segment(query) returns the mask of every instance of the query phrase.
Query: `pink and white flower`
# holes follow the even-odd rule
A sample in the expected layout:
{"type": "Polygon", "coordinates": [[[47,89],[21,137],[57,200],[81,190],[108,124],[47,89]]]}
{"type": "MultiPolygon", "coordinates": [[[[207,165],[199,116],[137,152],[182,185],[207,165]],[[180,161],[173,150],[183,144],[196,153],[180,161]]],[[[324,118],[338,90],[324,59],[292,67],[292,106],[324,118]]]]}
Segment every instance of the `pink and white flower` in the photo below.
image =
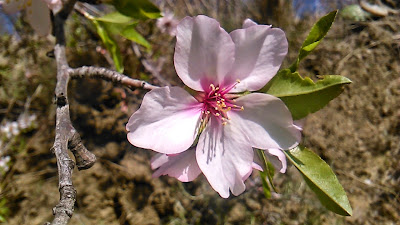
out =
{"type": "Polygon", "coordinates": [[[3,3],[4,10],[6,13],[13,14],[19,11],[24,10],[26,11],[27,21],[39,36],[45,36],[49,34],[51,29],[51,22],[49,9],[60,10],[62,6],[62,0],[6,0],[3,3]]]}
{"type": "Polygon", "coordinates": [[[175,18],[174,14],[172,12],[166,11],[162,17],[158,19],[157,20],[156,24],[162,33],[167,33],[171,36],[173,37],[176,36],[176,28],[179,22],[179,20],[175,18]]]}
{"type": "Polygon", "coordinates": [[[229,197],[230,191],[235,195],[241,194],[245,189],[244,181],[251,173],[253,168],[260,168],[254,161],[254,148],[266,150],[270,154],[277,157],[282,163],[280,170],[284,172],[286,165],[282,149],[289,149],[297,145],[301,138],[300,130],[294,125],[290,112],[280,99],[270,95],[261,93],[239,94],[245,91],[256,91],[262,88],[277,72],[287,52],[288,44],[283,30],[266,25],[258,25],[249,19],[244,22],[243,29],[237,29],[228,34],[216,20],[201,15],[196,17],[186,17],[178,24],[174,61],[177,74],[186,85],[198,93],[193,96],[180,87],[163,87],[152,90],[145,95],[141,106],[131,117],[126,127],[129,132],[128,139],[131,144],[142,148],[151,149],[160,153],[152,159],[152,167],[157,170],[154,175],[158,176],[167,174],[185,182],[192,181],[202,172],[213,188],[224,198],[229,197]]]}

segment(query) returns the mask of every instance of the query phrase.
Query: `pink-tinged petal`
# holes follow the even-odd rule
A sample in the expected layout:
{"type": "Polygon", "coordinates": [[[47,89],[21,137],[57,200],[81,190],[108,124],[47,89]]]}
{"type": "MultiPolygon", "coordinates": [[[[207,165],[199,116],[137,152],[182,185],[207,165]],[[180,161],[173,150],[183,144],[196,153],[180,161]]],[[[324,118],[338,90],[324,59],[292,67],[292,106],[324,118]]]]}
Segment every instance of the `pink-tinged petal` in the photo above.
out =
{"type": "Polygon", "coordinates": [[[44,0],[47,4],[49,9],[57,11],[57,12],[61,10],[62,6],[62,1],[60,0],[44,0]]]}
{"type": "Polygon", "coordinates": [[[276,169],[279,170],[280,173],[284,173],[286,172],[287,164],[286,157],[282,150],[278,149],[276,149],[270,148],[272,149],[267,149],[265,152],[268,156],[269,161],[273,164],[276,169]]]}
{"type": "Polygon", "coordinates": [[[245,189],[245,185],[242,179],[247,178],[252,169],[253,157],[253,150],[246,136],[236,127],[234,123],[230,123],[223,125],[216,118],[211,117],[207,126],[200,136],[196,151],[196,156],[198,164],[201,170],[206,177],[210,184],[223,198],[227,198],[230,194],[229,189],[235,195],[241,194],[245,189]]]}
{"type": "Polygon", "coordinates": [[[259,25],[250,19],[245,19],[243,23],[243,24],[242,28],[245,29],[252,26],[257,25],[259,25]]]}
{"type": "Polygon", "coordinates": [[[13,0],[6,0],[2,6],[4,10],[7,14],[13,14],[24,9],[27,5],[27,0],[17,0],[19,1],[13,0]]]}
{"type": "Polygon", "coordinates": [[[158,177],[162,175],[168,175],[174,177],[183,182],[189,182],[194,180],[201,172],[196,160],[195,149],[191,148],[191,149],[175,155],[158,154],[153,157],[151,161],[151,165],[152,169],[158,169],[154,172],[153,177],[158,177]]]}
{"type": "Polygon", "coordinates": [[[267,25],[254,25],[248,26],[249,22],[247,22],[247,28],[235,30],[230,34],[235,44],[235,61],[232,69],[229,73],[230,79],[234,81],[238,78],[241,82],[230,92],[241,92],[246,90],[255,91],[260,89],[265,86],[268,81],[276,74],[280,67],[282,62],[288,51],[288,43],[284,32],[280,29],[271,27],[267,25]]]}
{"type": "Polygon", "coordinates": [[[297,128],[298,130],[302,131],[305,124],[305,122],[306,118],[305,118],[298,120],[294,120],[294,124],[297,128]]]}
{"type": "Polygon", "coordinates": [[[195,139],[197,134],[197,129],[200,123],[201,105],[188,93],[184,89],[177,87],[161,87],[153,90],[147,93],[144,98],[141,106],[130,118],[126,126],[128,132],[128,139],[131,144],[142,148],[151,149],[160,153],[173,154],[182,152],[186,150],[191,146],[195,139]]]}
{"type": "MultiPolygon", "coordinates": [[[[252,168],[255,169],[259,171],[263,171],[263,168],[260,166],[261,165],[255,162],[252,163],[252,168]]],[[[246,180],[250,177],[251,173],[252,175],[253,170],[251,170],[242,178],[244,182],[246,180]]],[[[257,158],[259,157],[254,157],[254,159],[257,158]]]]}
{"type": "Polygon", "coordinates": [[[256,169],[260,171],[264,171],[264,163],[262,159],[261,160],[259,156],[257,153],[254,155],[253,164],[253,169],[256,169]]]}
{"type": "Polygon", "coordinates": [[[236,99],[235,105],[236,104],[245,108],[241,111],[229,111],[228,115],[233,123],[240,127],[243,133],[247,135],[252,145],[252,147],[260,149],[268,149],[272,148],[281,149],[289,149],[295,147],[301,141],[301,133],[293,123],[291,114],[284,103],[280,99],[268,94],[256,93],[252,93],[236,99]]]}
{"type": "Polygon", "coordinates": [[[189,87],[198,91],[202,91],[212,83],[216,85],[221,83],[227,73],[231,68],[234,61],[235,47],[230,36],[225,30],[221,28],[219,23],[215,20],[206,16],[200,15],[196,17],[186,17],[181,21],[177,27],[177,40],[175,49],[174,62],[177,73],[183,82],[189,87]]]}
{"type": "MultiPolygon", "coordinates": [[[[260,170],[258,171],[263,171],[263,169],[260,163],[258,161],[257,163],[255,159],[252,165],[253,169],[260,170]]],[[[254,159],[258,158],[259,157],[254,157],[254,159]]]]}
{"type": "Polygon", "coordinates": [[[32,0],[32,4],[26,8],[26,10],[27,18],[28,22],[38,35],[43,36],[45,36],[49,34],[51,29],[51,25],[50,12],[46,3],[42,0],[32,0]]]}
{"type": "Polygon", "coordinates": [[[243,182],[244,181],[247,180],[250,176],[252,174],[253,170],[251,170],[246,174],[242,177],[243,182]]]}

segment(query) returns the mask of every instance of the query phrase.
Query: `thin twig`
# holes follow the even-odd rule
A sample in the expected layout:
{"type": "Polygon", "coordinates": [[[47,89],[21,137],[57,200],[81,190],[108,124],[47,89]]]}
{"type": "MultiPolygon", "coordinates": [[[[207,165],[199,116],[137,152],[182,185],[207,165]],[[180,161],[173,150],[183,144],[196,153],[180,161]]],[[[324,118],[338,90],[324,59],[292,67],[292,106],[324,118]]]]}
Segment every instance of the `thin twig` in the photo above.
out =
{"type": "Polygon", "coordinates": [[[56,112],[56,125],[55,140],[52,149],[56,157],[58,170],[59,180],[60,202],[53,209],[54,219],[51,224],[54,225],[66,225],[72,216],[76,199],[76,191],[72,183],[72,172],[75,164],[68,154],[69,149],[74,155],[78,169],[88,169],[95,163],[96,159],[95,155],[87,150],[83,144],[78,133],[77,133],[70,120],[69,105],[67,91],[68,85],[70,78],[81,78],[86,76],[95,78],[99,78],[135,88],[153,89],[157,87],[146,82],[130,78],[124,75],[108,69],[95,67],[82,67],[74,69],[70,68],[66,58],[64,25],[77,0],[64,0],[63,7],[60,11],[53,11],[54,16],[53,25],[53,33],[56,38],[56,45],[54,49],[54,54],[57,65],[57,80],[55,92],[56,103],[57,107],[56,112]]]}
{"type": "Polygon", "coordinates": [[[85,162],[86,166],[78,165],[82,168],[86,168],[95,162],[95,157],[92,153],[88,152],[82,144],[76,143],[75,139],[79,138],[80,139],[72,125],[70,118],[67,91],[68,84],[70,77],[68,72],[69,68],[66,57],[65,48],[65,39],[64,24],[77,0],[68,0],[63,2],[63,8],[59,11],[52,11],[55,14],[53,22],[53,33],[56,38],[56,45],[54,51],[54,53],[57,65],[57,81],[55,93],[57,107],[56,112],[56,125],[55,140],[52,149],[56,157],[58,170],[59,180],[60,202],[53,209],[54,219],[51,224],[54,225],[66,225],[72,216],[76,199],[76,191],[72,183],[72,172],[75,164],[68,154],[68,147],[71,147],[71,143],[73,143],[72,149],[76,159],[82,158],[91,160],[92,162],[85,162]],[[81,150],[76,150],[77,146],[85,149],[81,150]]]}
{"type": "Polygon", "coordinates": [[[145,89],[150,90],[157,88],[158,86],[153,85],[141,80],[133,79],[127,76],[112,70],[107,69],[105,68],[89,66],[84,66],[79,68],[73,69],[69,69],[68,72],[71,78],[74,79],[87,77],[92,78],[102,79],[108,81],[109,81],[127,86],[131,88],[141,88],[145,89]]]}

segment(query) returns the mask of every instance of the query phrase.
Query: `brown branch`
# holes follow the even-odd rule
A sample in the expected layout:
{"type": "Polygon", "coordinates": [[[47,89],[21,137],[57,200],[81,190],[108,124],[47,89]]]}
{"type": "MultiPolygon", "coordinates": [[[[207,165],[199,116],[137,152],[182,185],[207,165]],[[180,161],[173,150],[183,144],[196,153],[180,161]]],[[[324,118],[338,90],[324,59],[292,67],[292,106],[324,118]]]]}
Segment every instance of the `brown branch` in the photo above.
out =
{"type": "Polygon", "coordinates": [[[76,199],[76,191],[72,183],[72,172],[75,164],[68,154],[69,146],[77,159],[78,168],[89,168],[95,161],[95,156],[91,153],[87,151],[85,147],[81,144],[80,139],[72,125],[70,118],[67,91],[68,83],[70,78],[68,73],[69,67],[66,57],[65,48],[65,40],[64,23],[77,0],[68,0],[63,2],[63,8],[58,12],[54,11],[53,32],[56,38],[56,45],[54,51],[55,58],[57,63],[57,81],[55,93],[57,107],[56,112],[56,125],[55,140],[52,149],[56,157],[59,177],[60,202],[53,209],[54,219],[51,224],[56,225],[63,225],[67,224],[73,213],[76,199]]]}
{"type": "Polygon", "coordinates": [[[54,219],[51,224],[54,225],[66,225],[72,216],[76,199],[76,191],[72,183],[72,172],[75,165],[74,161],[68,156],[68,149],[73,153],[79,170],[89,168],[95,163],[96,159],[95,155],[86,149],[71,122],[67,92],[68,85],[70,78],[80,78],[85,76],[102,79],[125,85],[132,88],[142,88],[151,90],[157,87],[146,82],[130,78],[122,74],[104,68],[90,67],[83,67],[75,69],[70,68],[66,59],[65,44],[65,33],[64,28],[65,22],[74,6],[77,0],[64,0],[63,7],[60,11],[53,11],[54,16],[53,25],[53,33],[56,38],[56,45],[54,49],[54,54],[57,65],[57,81],[55,90],[56,106],[56,126],[55,139],[52,150],[56,157],[59,177],[59,182],[60,202],[53,209],[54,219]]]}
{"type": "Polygon", "coordinates": [[[109,81],[127,86],[130,88],[141,88],[145,89],[150,90],[157,88],[158,86],[153,85],[141,80],[133,79],[127,76],[112,70],[107,69],[105,68],[88,66],[84,66],[79,68],[73,69],[69,69],[68,72],[71,78],[74,79],[87,77],[92,78],[102,79],[108,81],[109,81]]]}
{"type": "Polygon", "coordinates": [[[96,161],[96,156],[92,153],[86,149],[82,142],[79,134],[74,130],[75,131],[72,131],[73,134],[71,138],[68,142],[68,148],[74,155],[76,162],[76,164],[79,170],[87,169],[93,166],[93,165],[96,161]]]}

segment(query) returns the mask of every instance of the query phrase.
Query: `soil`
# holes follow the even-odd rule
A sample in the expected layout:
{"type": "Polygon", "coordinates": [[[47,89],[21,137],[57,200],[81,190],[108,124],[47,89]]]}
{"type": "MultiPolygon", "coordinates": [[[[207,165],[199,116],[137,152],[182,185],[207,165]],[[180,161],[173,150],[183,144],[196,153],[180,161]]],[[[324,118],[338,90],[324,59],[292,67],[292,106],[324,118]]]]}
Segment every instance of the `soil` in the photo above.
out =
{"type": "MultiPolygon", "coordinates": [[[[398,15],[372,21],[353,23],[339,19],[317,50],[301,63],[300,74],[314,77],[315,74],[338,74],[348,77],[353,83],[345,87],[344,92],[323,109],[307,117],[304,128],[304,144],[317,153],[332,167],[347,193],[353,209],[353,217],[342,217],[326,210],[308,188],[295,168],[290,165],[286,174],[277,174],[274,181],[279,193],[267,200],[263,195],[261,182],[257,172],[246,182],[247,190],[240,196],[223,199],[213,191],[203,175],[190,183],[181,183],[170,177],[153,178],[149,159],[155,153],[134,147],[126,141],[125,124],[130,116],[138,107],[145,92],[141,90],[129,91],[101,81],[93,80],[71,81],[70,90],[71,118],[87,148],[95,154],[98,160],[92,168],[82,171],[74,170],[73,182],[77,191],[77,200],[70,224],[138,225],[147,224],[349,224],[399,224],[400,218],[400,113],[400,42],[399,38],[400,24],[398,15]],[[124,102],[129,106],[127,111],[122,107],[124,102]]],[[[1,197],[6,199],[9,211],[6,224],[14,225],[30,225],[43,224],[52,219],[52,209],[58,202],[59,196],[56,160],[50,150],[54,139],[54,105],[40,97],[32,103],[32,111],[38,115],[38,128],[22,135],[23,142],[13,154],[11,168],[3,178],[1,197]]],[[[82,52],[69,59],[74,67],[91,62],[82,52]],[[80,57],[90,61],[81,62],[80,57]]],[[[164,65],[164,72],[173,83],[179,83],[173,75],[172,60],[164,65]]],[[[296,43],[290,50],[289,60],[296,56],[296,43]]],[[[53,62],[42,54],[37,57],[48,64],[53,62]]],[[[23,109],[17,103],[12,112],[17,114],[23,109]]],[[[306,32],[300,32],[297,45],[304,39],[306,32]]],[[[87,44],[88,49],[94,49],[94,44],[87,44]]],[[[106,62],[100,60],[96,61],[100,66],[106,62]]],[[[55,68],[47,65],[47,71],[55,68]]],[[[44,69],[33,67],[37,72],[44,69]]],[[[52,95],[43,92],[47,98],[52,95]]],[[[49,49],[51,39],[45,49],[49,49]]],[[[19,58],[23,53],[15,53],[19,58]]],[[[40,84],[40,79],[32,84],[40,84]]],[[[54,83],[48,86],[50,91],[54,83]]],[[[289,39],[294,35],[292,30],[289,39]]],[[[127,71],[135,71],[134,67],[127,71]]]]}

